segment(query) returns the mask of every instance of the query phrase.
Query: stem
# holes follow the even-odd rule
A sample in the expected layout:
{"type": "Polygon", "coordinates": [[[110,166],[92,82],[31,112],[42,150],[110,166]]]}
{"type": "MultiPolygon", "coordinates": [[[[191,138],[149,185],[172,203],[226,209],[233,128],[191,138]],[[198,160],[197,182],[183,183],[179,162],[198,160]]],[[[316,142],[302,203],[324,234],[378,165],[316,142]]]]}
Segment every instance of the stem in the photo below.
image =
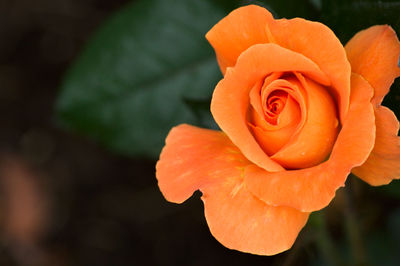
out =
{"type": "Polygon", "coordinates": [[[318,244],[318,247],[320,250],[325,259],[326,263],[328,263],[335,266],[343,265],[343,264],[336,249],[329,232],[327,229],[327,226],[325,214],[322,210],[318,215],[319,215],[319,222],[317,238],[316,240],[318,244]]]}
{"type": "Polygon", "coordinates": [[[355,264],[353,265],[362,266],[367,265],[366,261],[365,250],[361,237],[360,226],[357,221],[356,209],[354,205],[353,184],[352,176],[350,176],[346,185],[346,189],[344,189],[344,193],[345,205],[344,211],[345,221],[347,233],[352,251],[355,264]]]}

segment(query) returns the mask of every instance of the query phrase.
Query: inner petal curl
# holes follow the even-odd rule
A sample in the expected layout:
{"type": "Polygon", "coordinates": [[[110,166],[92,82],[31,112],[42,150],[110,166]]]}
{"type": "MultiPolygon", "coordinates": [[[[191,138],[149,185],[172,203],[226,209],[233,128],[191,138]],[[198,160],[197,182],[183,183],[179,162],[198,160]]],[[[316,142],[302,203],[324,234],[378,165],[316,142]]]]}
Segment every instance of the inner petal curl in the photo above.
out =
{"type": "Polygon", "coordinates": [[[320,163],[328,157],[337,135],[339,127],[336,111],[336,106],[334,101],[326,88],[304,77],[298,73],[280,73],[276,75],[267,77],[262,84],[256,84],[250,93],[249,125],[255,138],[265,152],[274,160],[286,168],[291,169],[307,168],[320,163]],[[256,99],[261,103],[257,106],[256,99]]]}
{"type": "Polygon", "coordinates": [[[266,153],[270,156],[274,154],[282,148],[298,130],[304,124],[306,113],[306,105],[298,87],[286,79],[287,75],[282,73],[269,75],[265,80],[263,84],[260,83],[254,86],[250,94],[250,98],[251,106],[249,112],[249,125],[255,138],[266,153]]]}
{"type": "Polygon", "coordinates": [[[282,90],[276,90],[270,94],[262,97],[262,100],[265,117],[267,118],[270,123],[276,125],[279,115],[285,107],[287,101],[288,95],[288,93],[282,90]]]}

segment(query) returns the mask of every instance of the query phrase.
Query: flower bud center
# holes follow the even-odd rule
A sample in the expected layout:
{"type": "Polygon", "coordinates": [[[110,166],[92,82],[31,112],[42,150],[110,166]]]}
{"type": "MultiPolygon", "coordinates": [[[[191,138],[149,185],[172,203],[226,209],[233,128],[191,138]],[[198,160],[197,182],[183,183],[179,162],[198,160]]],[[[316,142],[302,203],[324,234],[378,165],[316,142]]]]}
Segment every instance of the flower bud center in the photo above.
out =
{"type": "Polygon", "coordinates": [[[276,90],[266,96],[262,95],[267,98],[264,102],[263,109],[264,109],[264,113],[267,119],[271,124],[276,125],[277,123],[277,118],[284,108],[287,100],[288,94],[287,92],[280,90],[276,90]]]}
{"type": "Polygon", "coordinates": [[[298,73],[277,73],[266,77],[264,81],[256,84],[250,93],[249,125],[255,138],[262,148],[272,159],[288,169],[297,169],[309,167],[316,165],[326,159],[330,152],[334,143],[339,129],[335,103],[325,87],[298,73]]]}

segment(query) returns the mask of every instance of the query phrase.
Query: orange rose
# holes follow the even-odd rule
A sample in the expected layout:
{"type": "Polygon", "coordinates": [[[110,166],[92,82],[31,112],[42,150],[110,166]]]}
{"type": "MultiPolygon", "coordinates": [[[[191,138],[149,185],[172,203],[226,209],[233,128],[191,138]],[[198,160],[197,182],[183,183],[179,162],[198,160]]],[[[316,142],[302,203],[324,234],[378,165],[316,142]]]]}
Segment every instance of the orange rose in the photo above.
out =
{"type": "Polygon", "coordinates": [[[258,6],[251,5],[236,9],[212,28],[206,36],[215,50],[224,77],[215,88],[211,104],[211,111],[222,132],[197,128],[189,125],[181,125],[171,129],[156,167],[156,174],[160,189],[167,200],[177,203],[183,202],[197,189],[202,191],[206,218],[211,232],[215,238],[228,248],[261,255],[272,255],[289,249],[307,220],[310,212],[319,210],[328,205],[351,171],[371,185],[388,184],[392,179],[400,177],[400,140],[397,136],[399,124],[394,114],[388,109],[380,105],[394,79],[400,75],[400,69],[397,65],[400,52],[400,44],[394,31],[388,26],[374,26],[355,35],[344,48],[332,31],[323,24],[298,18],[275,20],[267,10],[258,6]]]}

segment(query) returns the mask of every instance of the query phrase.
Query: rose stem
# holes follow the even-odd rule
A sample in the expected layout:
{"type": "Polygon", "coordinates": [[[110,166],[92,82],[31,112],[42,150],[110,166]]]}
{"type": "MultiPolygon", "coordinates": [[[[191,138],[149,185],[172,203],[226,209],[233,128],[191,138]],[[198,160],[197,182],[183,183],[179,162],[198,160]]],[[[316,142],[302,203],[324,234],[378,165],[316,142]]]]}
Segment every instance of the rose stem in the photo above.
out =
{"type": "Polygon", "coordinates": [[[359,266],[366,265],[365,251],[362,239],[361,240],[360,226],[357,221],[356,213],[356,209],[354,203],[353,175],[350,175],[348,179],[347,178],[347,183],[344,190],[344,197],[345,205],[344,212],[346,229],[347,233],[350,243],[353,255],[353,260],[354,258],[355,265],[359,266]]]}
{"type": "Polygon", "coordinates": [[[320,211],[315,214],[316,215],[317,225],[317,234],[316,236],[317,246],[320,250],[322,254],[325,258],[326,263],[330,263],[327,265],[332,265],[336,266],[343,265],[342,261],[337,251],[333,242],[330,234],[327,228],[326,216],[324,211],[320,211]]]}

